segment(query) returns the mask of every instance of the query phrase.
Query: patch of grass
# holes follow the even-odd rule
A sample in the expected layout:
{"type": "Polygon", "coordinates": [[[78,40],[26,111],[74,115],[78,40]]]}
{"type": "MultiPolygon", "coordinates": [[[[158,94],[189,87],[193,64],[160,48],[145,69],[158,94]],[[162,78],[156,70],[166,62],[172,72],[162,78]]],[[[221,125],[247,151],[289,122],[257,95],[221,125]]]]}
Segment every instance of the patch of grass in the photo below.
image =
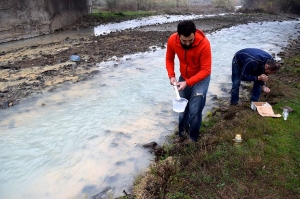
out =
{"type": "Polygon", "coordinates": [[[287,72],[298,73],[299,75],[300,71],[300,56],[299,54],[294,56],[293,56],[289,58],[285,59],[285,62],[282,72],[287,72]]]}

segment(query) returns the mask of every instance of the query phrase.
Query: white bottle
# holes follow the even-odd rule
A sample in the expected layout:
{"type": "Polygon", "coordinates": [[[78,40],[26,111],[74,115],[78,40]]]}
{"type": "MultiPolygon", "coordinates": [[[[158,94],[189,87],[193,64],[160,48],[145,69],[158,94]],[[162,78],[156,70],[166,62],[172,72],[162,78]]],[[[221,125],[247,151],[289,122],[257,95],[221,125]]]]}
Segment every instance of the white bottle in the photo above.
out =
{"type": "Polygon", "coordinates": [[[289,114],[288,109],[284,108],[283,111],[282,115],[283,115],[284,120],[287,120],[289,114]]]}

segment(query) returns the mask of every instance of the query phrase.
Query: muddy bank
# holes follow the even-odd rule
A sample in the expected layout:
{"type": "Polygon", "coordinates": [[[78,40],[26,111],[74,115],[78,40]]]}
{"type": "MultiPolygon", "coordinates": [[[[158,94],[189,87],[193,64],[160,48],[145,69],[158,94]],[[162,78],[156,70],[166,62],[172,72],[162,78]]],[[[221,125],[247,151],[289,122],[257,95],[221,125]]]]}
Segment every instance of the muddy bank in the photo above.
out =
{"type": "MultiPolygon", "coordinates": [[[[93,36],[68,36],[54,42],[33,43],[29,45],[23,46],[16,45],[10,49],[0,48],[0,108],[4,109],[19,104],[25,99],[33,96],[38,93],[50,92],[62,85],[69,83],[74,83],[92,78],[96,74],[101,73],[101,70],[97,67],[97,63],[108,60],[114,57],[118,58],[124,55],[153,50],[154,46],[164,48],[170,34],[176,31],[177,22],[161,25],[149,26],[102,35],[97,37],[93,36]],[[81,57],[81,62],[73,62],[69,60],[70,56],[76,54],[81,57]]],[[[195,20],[197,27],[206,33],[210,33],[220,29],[251,22],[270,21],[294,20],[296,16],[288,15],[248,14],[228,14],[230,15],[216,16],[203,19],[195,20]]],[[[89,21],[82,21],[65,29],[61,31],[72,29],[80,29],[84,27],[88,27],[89,21]]],[[[89,25],[95,25],[95,21],[93,23],[89,25]]],[[[284,54],[282,56],[289,56],[284,54]]],[[[115,67],[118,67],[116,63],[115,67]]]]}

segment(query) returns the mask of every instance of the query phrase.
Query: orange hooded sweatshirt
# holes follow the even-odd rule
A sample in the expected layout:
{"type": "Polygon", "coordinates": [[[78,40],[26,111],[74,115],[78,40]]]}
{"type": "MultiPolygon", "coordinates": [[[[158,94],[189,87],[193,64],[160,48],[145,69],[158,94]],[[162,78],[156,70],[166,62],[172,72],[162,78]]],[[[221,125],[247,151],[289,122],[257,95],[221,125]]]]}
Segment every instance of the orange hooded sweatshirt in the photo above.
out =
{"type": "Polygon", "coordinates": [[[202,31],[196,30],[194,41],[190,49],[186,50],[181,46],[180,39],[178,33],[175,33],[170,36],[167,43],[166,60],[166,67],[168,74],[169,78],[175,77],[174,66],[174,59],[176,54],[179,60],[180,64],[180,71],[181,75],[185,80],[188,86],[192,86],[202,80],[209,76],[211,73],[212,57],[211,52],[210,43],[202,31]]]}

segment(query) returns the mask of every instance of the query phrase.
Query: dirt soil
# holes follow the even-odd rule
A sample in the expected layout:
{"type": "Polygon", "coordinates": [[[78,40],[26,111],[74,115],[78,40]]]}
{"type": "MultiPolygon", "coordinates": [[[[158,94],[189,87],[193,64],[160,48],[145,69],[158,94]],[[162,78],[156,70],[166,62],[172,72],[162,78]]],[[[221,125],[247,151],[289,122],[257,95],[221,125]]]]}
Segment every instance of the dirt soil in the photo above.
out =
{"type": "MultiPolygon", "coordinates": [[[[92,78],[96,74],[101,72],[96,64],[107,60],[114,56],[119,57],[130,54],[149,51],[151,46],[155,46],[164,48],[170,34],[176,31],[177,22],[166,24],[143,27],[111,33],[107,35],[95,36],[68,36],[55,41],[35,43],[26,46],[16,45],[12,48],[6,49],[0,47],[0,108],[5,109],[18,104],[28,98],[33,96],[38,93],[50,92],[59,87],[67,83],[74,83],[92,78]],[[76,54],[81,57],[81,62],[73,62],[69,60],[70,56],[76,54]]],[[[221,15],[208,18],[195,20],[195,25],[206,33],[210,33],[220,29],[251,22],[294,20],[295,16],[283,14],[277,15],[259,14],[255,13],[253,14],[235,14],[221,15]]],[[[102,22],[93,20],[86,16],[71,26],[65,28],[59,31],[76,30],[102,24],[102,22]]]]}

